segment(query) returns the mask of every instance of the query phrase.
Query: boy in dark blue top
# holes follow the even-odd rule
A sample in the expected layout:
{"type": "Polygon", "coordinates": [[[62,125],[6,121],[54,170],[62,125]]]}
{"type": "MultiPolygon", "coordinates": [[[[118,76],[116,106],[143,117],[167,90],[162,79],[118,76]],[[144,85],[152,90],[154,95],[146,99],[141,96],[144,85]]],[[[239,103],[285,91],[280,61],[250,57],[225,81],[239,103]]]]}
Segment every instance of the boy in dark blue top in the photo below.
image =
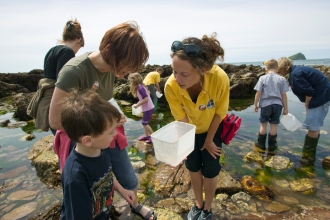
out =
{"type": "Polygon", "coordinates": [[[329,108],[330,104],[330,84],[328,80],[323,73],[316,69],[312,68],[308,66],[298,66],[292,65],[292,61],[285,57],[283,57],[278,60],[279,66],[279,74],[283,76],[289,74],[289,78],[288,80],[291,88],[294,94],[298,97],[300,101],[305,103],[306,113],[306,117],[303,123],[303,128],[308,129],[308,133],[305,137],[305,140],[303,148],[303,156],[312,157],[312,162],[314,162],[315,158],[316,149],[320,133],[320,128],[323,124],[325,118],[328,113],[329,108]]]}
{"type": "Polygon", "coordinates": [[[100,219],[109,220],[110,216],[110,210],[113,200],[113,194],[114,190],[120,193],[125,200],[131,204],[135,198],[134,192],[123,188],[113,177],[110,156],[109,144],[116,135],[116,126],[121,117],[121,115],[117,109],[108,102],[100,97],[97,93],[90,91],[82,94],[74,89],[64,101],[61,116],[61,122],[65,131],[71,139],[77,142],[76,149],[72,150],[66,161],[62,175],[63,200],[62,205],[61,219],[100,219]]]}

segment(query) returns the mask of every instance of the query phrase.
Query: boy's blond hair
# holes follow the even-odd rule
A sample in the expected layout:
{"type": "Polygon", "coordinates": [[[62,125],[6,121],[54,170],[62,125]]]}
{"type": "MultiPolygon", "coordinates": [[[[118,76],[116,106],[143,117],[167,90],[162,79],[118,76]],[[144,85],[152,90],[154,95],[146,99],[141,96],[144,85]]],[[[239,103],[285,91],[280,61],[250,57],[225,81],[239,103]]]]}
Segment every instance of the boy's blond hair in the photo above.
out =
{"type": "Polygon", "coordinates": [[[275,59],[271,59],[269,60],[264,62],[264,63],[266,70],[276,70],[278,67],[278,63],[275,59]]]}

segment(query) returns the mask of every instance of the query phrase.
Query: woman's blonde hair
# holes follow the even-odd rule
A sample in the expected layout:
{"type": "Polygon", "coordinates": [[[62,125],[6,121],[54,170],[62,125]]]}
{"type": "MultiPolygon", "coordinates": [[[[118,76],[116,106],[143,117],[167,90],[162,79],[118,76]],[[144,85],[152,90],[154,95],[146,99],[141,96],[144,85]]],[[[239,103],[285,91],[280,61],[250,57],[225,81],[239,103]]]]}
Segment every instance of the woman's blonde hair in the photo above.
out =
{"type": "Polygon", "coordinates": [[[67,21],[64,27],[62,35],[62,42],[67,41],[72,41],[77,39],[81,39],[80,42],[80,46],[83,47],[84,47],[84,39],[80,23],[76,20],[78,19],[72,19],[68,21],[67,21]]]}
{"type": "Polygon", "coordinates": [[[129,74],[128,79],[130,83],[130,91],[134,97],[137,97],[137,90],[139,85],[141,84],[147,89],[145,85],[143,83],[143,79],[141,75],[137,72],[129,74]]]}
{"type": "Polygon", "coordinates": [[[278,59],[278,63],[279,69],[282,69],[288,72],[292,65],[293,65],[292,60],[286,57],[282,57],[278,59]]]}
{"type": "Polygon", "coordinates": [[[110,67],[110,71],[116,73],[119,67],[125,66],[132,72],[136,72],[145,64],[149,57],[147,45],[141,33],[140,33],[138,24],[134,21],[130,21],[118,25],[112,28],[106,32],[103,38],[100,43],[99,50],[103,59],[110,67]]]}

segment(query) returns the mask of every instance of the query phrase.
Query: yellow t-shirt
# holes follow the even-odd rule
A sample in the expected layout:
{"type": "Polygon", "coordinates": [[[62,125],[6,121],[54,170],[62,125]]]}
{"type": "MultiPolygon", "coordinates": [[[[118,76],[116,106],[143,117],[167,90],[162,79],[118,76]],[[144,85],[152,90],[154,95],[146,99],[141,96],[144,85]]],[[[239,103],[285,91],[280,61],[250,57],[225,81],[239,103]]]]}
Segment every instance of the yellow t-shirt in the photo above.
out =
{"type": "Polygon", "coordinates": [[[160,82],[160,74],[156,71],[154,72],[152,72],[148,73],[143,81],[143,84],[147,86],[151,84],[152,84],[156,85],[155,84],[160,82]]]}
{"type": "Polygon", "coordinates": [[[204,75],[203,89],[198,96],[196,103],[193,103],[186,89],[181,89],[176,82],[173,73],[166,82],[164,90],[166,98],[170,106],[171,112],[176,120],[182,120],[187,116],[190,124],[194,124],[196,127],[196,134],[204,133],[208,131],[211,123],[215,114],[220,115],[221,120],[225,117],[228,110],[229,102],[229,80],[227,75],[218,65],[214,65],[211,70],[204,75]],[[214,104],[212,108],[211,98],[213,100],[214,104]]]}

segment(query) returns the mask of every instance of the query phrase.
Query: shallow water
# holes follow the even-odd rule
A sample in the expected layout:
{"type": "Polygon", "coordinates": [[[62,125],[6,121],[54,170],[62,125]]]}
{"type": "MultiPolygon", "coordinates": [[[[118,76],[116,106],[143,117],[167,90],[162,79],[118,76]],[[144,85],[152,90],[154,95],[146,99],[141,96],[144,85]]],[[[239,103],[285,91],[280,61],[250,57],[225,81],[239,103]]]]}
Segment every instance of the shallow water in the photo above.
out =
{"type": "MultiPolygon", "coordinates": [[[[265,185],[276,191],[280,195],[292,197],[298,200],[300,204],[307,205],[330,205],[330,178],[322,168],[321,162],[325,157],[330,155],[330,113],[326,118],[317,150],[315,166],[304,168],[300,165],[301,152],[306,130],[301,129],[291,132],[284,129],[280,124],[278,128],[278,141],[279,149],[276,155],[282,155],[290,158],[293,163],[293,167],[283,171],[279,171],[253,163],[246,163],[242,160],[245,155],[252,150],[254,141],[256,141],[259,128],[259,113],[253,112],[253,98],[248,99],[237,100],[231,100],[229,109],[242,118],[242,124],[237,136],[229,146],[223,145],[225,156],[223,169],[227,171],[233,178],[240,181],[243,175],[250,175],[260,181],[265,185]],[[276,186],[275,180],[285,180],[290,181],[306,177],[315,180],[318,186],[318,190],[309,194],[304,194],[276,186]]],[[[24,127],[11,129],[0,127],[0,186],[4,181],[7,183],[13,183],[16,187],[5,191],[0,194],[0,219],[7,213],[18,207],[27,203],[36,202],[36,210],[43,211],[48,208],[62,197],[61,189],[48,189],[38,178],[35,173],[35,170],[27,158],[27,154],[33,144],[41,138],[52,133],[49,132],[38,132],[31,123],[24,127]],[[15,200],[9,197],[12,193],[21,190],[36,192],[28,200],[15,200]],[[26,141],[21,138],[28,133],[36,134],[36,138],[31,141],[26,141]]],[[[140,118],[132,116],[130,106],[122,109],[128,118],[125,128],[129,141],[130,146],[134,145],[136,140],[143,132],[140,118]]],[[[174,120],[168,108],[160,105],[159,109],[155,116],[150,123],[154,131],[164,126],[174,120]]],[[[297,119],[302,122],[305,116],[304,105],[290,92],[288,92],[289,108],[289,112],[295,115],[297,119]]],[[[15,121],[12,117],[13,113],[8,113],[0,116],[0,122],[9,119],[15,121]]]]}

